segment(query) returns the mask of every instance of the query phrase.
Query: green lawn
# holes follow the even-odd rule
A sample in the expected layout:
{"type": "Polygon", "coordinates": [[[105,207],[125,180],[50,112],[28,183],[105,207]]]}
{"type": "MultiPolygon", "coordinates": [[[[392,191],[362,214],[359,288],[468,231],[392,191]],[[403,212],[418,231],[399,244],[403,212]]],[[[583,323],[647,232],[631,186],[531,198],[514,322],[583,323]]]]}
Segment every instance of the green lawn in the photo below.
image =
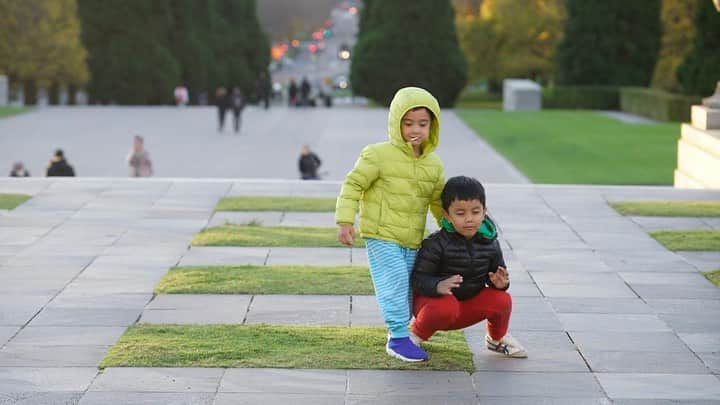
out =
{"type": "Polygon", "coordinates": [[[424,346],[430,355],[430,361],[421,363],[407,363],[394,359],[385,353],[387,330],[383,327],[330,327],[251,325],[157,325],[141,324],[130,327],[110,350],[100,364],[100,368],[111,367],[206,367],[348,369],[396,369],[473,371],[472,355],[461,331],[437,334],[424,346]]]}
{"type": "Polygon", "coordinates": [[[633,202],[610,202],[611,206],[622,215],[651,216],[684,217],[720,217],[720,201],[637,201],[633,202]]]}
{"type": "Polygon", "coordinates": [[[508,113],[484,110],[458,109],[457,114],[472,128],[535,183],[646,185],[670,185],[673,181],[673,171],[676,165],[677,141],[680,135],[679,123],[643,124],[625,124],[595,112],[587,111],[564,111],[516,112],[508,113]]]}
{"type": "MultiPolygon", "coordinates": [[[[197,246],[242,246],[277,247],[345,247],[337,241],[337,229],[320,227],[267,227],[251,225],[236,225],[230,224],[205,229],[196,235],[191,244],[197,246]]],[[[357,236],[354,247],[364,247],[364,241],[357,236]]]]}
{"type": "Polygon", "coordinates": [[[14,107],[7,106],[3,107],[0,107],[0,118],[8,117],[11,116],[23,113],[29,110],[29,108],[25,107],[14,107]]]}
{"type": "Polygon", "coordinates": [[[681,230],[679,231],[661,231],[651,232],[650,235],[670,250],[675,251],[720,251],[720,231],[716,230],[681,230]]]}
{"type": "Polygon", "coordinates": [[[175,267],[168,272],[155,289],[155,294],[285,294],[302,295],[309,294],[332,295],[374,295],[374,290],[367,267],[336,266],[332,267],[308,266],[194,266],[192,267],[175,267]]]}
{"type": "Polygon", "coordinates": [[[712,282],[715,286],[720,287],[720,269],[712,271],[710,271],[703,273],[706,278],[712,282]]]}
{"type": "Polygon", "coordinates": [[[243,197],[226,197],[221,199],[218,203],[215,209],[218,211],[283,211],[306,212],[335,212],[336,198],[316,198],[294,197],[273,197],[251,196],[245,196],[243,197]]]}
{"type": "Polygon", "coordinates": [[[31,198],[31,195],[19,194],[0,194],[0,209],[13,209],[20,205],[31,198]]]}

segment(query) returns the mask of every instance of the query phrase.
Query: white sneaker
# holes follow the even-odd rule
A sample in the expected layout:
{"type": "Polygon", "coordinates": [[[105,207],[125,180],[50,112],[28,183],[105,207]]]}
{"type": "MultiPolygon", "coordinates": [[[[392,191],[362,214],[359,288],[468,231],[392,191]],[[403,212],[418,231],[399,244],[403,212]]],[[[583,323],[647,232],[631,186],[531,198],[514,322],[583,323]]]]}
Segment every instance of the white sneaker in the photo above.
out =
{"type": "Polygon", "coordinates": [[[487,349],[504,355],[509,357],[518,358],[524,358],[528,357],[526,351],[518,341],[508,333],[500,340],[494,340],[488,335],[486,335],[486,339],[487,349]]]}
{"type": "Polygon", "coordinates": [[[422,343],[426,341],[413,333],[411,332],[410,331],[409,336],[411,340],[415,345],[420,346],[421,342],[422,343]]]}

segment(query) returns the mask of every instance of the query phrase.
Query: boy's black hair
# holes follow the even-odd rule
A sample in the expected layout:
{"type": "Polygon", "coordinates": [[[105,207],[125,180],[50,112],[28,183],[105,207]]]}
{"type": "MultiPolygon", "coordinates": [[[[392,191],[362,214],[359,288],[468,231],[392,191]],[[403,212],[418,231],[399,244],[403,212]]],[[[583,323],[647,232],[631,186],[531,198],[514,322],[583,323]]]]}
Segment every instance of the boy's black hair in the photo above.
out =
{"type": "Polygon", "coordinates": [[[445,185],[441,195],[442,206],[447,211],[452,202],[457,200],[462,201],[479,200],[484,208],[486,204],[486,199],[484,187],[482,185],[479,181],[473,178],[464,176],[457,176],[449,179],[445,185]]]}

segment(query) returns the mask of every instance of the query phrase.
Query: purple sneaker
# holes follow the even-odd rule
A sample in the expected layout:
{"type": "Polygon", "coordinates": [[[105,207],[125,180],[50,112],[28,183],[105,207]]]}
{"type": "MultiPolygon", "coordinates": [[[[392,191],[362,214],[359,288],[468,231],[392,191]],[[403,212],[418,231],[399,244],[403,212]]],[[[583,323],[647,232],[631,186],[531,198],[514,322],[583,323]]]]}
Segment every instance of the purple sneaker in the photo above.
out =
{"type": "Polygon", "coordinates": [[[428,354],[421,348],[413,343],[409,337],[404,337],[400,338],[390,338],[387,343],[386,348],[386,352],[390,355],[398,359],[408,362],[420,362],[428,359],[428,354]]]}

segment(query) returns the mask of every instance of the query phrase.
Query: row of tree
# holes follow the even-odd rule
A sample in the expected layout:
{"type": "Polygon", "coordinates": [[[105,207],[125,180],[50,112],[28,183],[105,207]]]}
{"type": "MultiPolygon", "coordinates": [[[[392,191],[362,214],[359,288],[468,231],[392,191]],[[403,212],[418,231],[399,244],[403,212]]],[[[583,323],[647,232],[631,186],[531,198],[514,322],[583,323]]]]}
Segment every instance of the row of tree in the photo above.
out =
{"type": "Polygon", "coordinates": [[[365,0],[361,16],[358,41],[355,47],[351,75],[354,91],[383,104],[388,104],[396,88],[411,84],[423,86],[436,94],[442,105],[451,105],[467,81],[488,81],[492,90],[498,91],[502,78],[525,77],[545,83],[565,85],[654,86],[667,90],[696,95],[711,94],[720,75],[720,16],[710,0],[608,0],[598,1],[576,0],[454,0],[455,14],[447,1],[417,0],[409,4],[376,0],[365,0]]]}
{"type": "Polygon", "coordinates": [[[239,86],[249,95],[261,71],[266,71],[269,61],[269,43],[258,22],[254,0],[0,0],[0,71],[9,75],[12,79],[26,82],[26,97],[34,94],[35,86],[54,87],[58,84],[86,84],[92,102],[127,104],[171,104],[175,85],[183,84],[190,89],[192,99],[203,93],[211,95],[218,86],[239,86]]]}
{"type": "Polygon", "coordinates": [[[710,0],[612,0],[596,1],[574,0],[531,0],[520,2],[512,0],[454,0],[457,9],[456,18],[460,43],[467,56],[471,81],[486,80],[496,85],[505,77],[527,77],[544,82],[572,85],[652,85],[666,90],[694,94],[706,94],[712,91],[715,82],[720,76],[712,70],[720,66],[720,16],[710,0]]]}

